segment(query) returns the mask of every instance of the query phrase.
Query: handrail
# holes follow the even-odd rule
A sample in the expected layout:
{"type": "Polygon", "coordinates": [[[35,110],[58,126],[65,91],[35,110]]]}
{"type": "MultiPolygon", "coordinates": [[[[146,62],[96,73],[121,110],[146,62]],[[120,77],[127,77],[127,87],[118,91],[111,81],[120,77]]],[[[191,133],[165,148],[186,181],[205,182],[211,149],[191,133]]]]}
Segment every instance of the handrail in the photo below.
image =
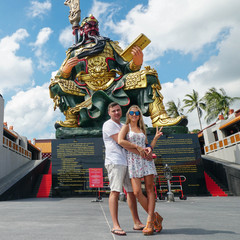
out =
{"type": "Polygon", "coordinates": [[[23,156],[29,158],[27,159],[31,159],[32,157],[32,153],[26,149],[25,149],[21,146],[17,144],[11,140],[7,138],[4,135],[3,138],[3,146],[23,156]]]}
{"type": "Polygon", "coordinates": [[[210,144],[206,146],[204,146],[205,154],[209,154],[209,153],[217,151],[221,149],[227,148],[234,145],[239,144],[240,144],[240,132],[239,132],[237,133],[236,133],[220,140],[213,142],[210,144]]]}

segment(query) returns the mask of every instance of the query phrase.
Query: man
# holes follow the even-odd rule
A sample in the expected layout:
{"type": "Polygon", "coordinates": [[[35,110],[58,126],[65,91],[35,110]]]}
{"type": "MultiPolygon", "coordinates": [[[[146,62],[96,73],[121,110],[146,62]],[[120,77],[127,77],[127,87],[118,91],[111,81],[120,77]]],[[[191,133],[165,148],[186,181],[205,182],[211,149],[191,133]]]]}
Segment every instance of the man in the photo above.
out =
{"type": "Polygon", "coordinates": [[[86,128],[90,126],[94,128],[101,127],[103,123],[107,118],[106,106],[112,102],[117,102],[122,108],[122,110],[126,112],[130,105],[135,104],[139,106],[145,116],[151,116],[153,127],[160,126],[180,125],[181,124],[186,125],[186,118],[182,116],[175,118],[168,117],[163,104],[163,97],[160,92],[161,87],[156,70],[147,67],[140,71],[143,61],[143,54],[141,48],[135,46],[132,50],[132,59],[129,63],[121,57],[122,50],[118,43],[100,35],[98,20],[92,15],[83,19],[80,28],[80,38],[79,42],[68,49],[67,56],[55,77],[51,79],[50,90],[50,96],[53,100],[55,104],[54,108],[59,107],[60,111],[64,113],[66,121],[56,121],[55,128],[75,128],[77,127],[86,128]]]}
{"type": "Polygon", "coordinates": [[[144,226],[141,222],[138,215],[137,208],[137,204],[135,196],[134,196],[130,180],[128,174],[126,154],[126,150],[119,145],[118,144],[118,134],[122,126],[120,122],[122,115],[122,111],[120,105],[114,102],[108,105],[108,113],[111,119],[110,119],[103,124],[103,139],[105,146],[105,166],[107,170],[111,192],[109,198],[109,208],[112,219],[113,225],[112,233],[119,235],[126,235],[125,231],[121,229],[118,219],[118,201],[120,192],[122,192],[122,188],[124,187],[127,193],[127,201],[133,218],[134,224],[134,230],[142,230],[144,226]]]}

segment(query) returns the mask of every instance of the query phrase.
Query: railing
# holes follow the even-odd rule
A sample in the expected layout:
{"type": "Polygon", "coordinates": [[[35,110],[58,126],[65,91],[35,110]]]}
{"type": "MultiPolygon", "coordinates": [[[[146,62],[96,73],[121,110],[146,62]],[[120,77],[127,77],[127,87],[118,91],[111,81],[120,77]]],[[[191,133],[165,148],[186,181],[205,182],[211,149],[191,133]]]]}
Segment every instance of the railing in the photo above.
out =
{"type": "Polygon", "coordinates": [[[3,137],[3,146],[23,156],[29,158],[27,159],[31,159],[32,157],[32,153],[9,139],[4,136],[3,137]]]}
{"type": "Polygon", "coordinates": [[[212,143],[209,145],[204,147],[205,153],[205,154],[209,154],[209,153],[217,151],[221,149],[227,148],[234,145],[239,144],[240,144],[240,134],[239,132],[235,134],[234,134],[223,139],[212,143]]]}

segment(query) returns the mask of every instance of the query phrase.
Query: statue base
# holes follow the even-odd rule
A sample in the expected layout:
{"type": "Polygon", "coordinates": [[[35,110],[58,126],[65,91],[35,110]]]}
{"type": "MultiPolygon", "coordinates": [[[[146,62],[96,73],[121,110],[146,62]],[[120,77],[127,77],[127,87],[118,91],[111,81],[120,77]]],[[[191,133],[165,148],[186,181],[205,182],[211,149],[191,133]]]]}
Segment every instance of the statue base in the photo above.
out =
{"type": "MultiPolygon", "coordinates": [[[[99,189],[90,187],[90,179],[89,168],[102,168],[104,185],[101,189],[101,196],[107,196],[109,192],[107,173],[104,167],[105,149],[102,137],[100,130],[92,133],[96,135],[88,135],[64,139],[56,139],[52,140],[52,197],[94,196],[99,189]],[[101,136],[96,136],[98,134],[101,136]]],[[[163,199],[166,195],[168,191],[168,185],[164,175],[164,171],[166,164],[171,167],[174,182],[171,185],[172,192],[182,200],[186,200],[186,195],[207,195],[204,176],[204,171],[201,157],[201,153],[197,134],[179,134],[176,132],[185,129],[181,127],[163,127],[164,135],[159,138],[153,152],[158,157],[154,160],[158,176],[155,183],[159,199],[163,199]],[[174,134],[170,134],[171,130],[174,134]]],[[[147,133],[148,141],[151,142],[155,134],[155,128],[149,128],[148,132],[152,131],[154,133],[147,133]]],[[[85,131],[81,134],[87,134],[85,131]]]]}
{"type": "MultiPolygon", "coordinates": [[[[86,128],[80,128],[82,127],[76,128],[71,128],[61,127],[57,129],[56,130],[56,139],[65,139],[76,138],[80,138],[85,137],[83,138],[96,137],[101,137],[102,135],[102,128],[99,127],[98,129],[97,127],[91,128],[92,127],[86,128]]],[[[163,127],[162,131],[164,135],[177,134],[187,134],[188,132],[188,128],[184,126],[166,126],[168,127],[163,127]]],[[[148,127],[147,130],[147,134],[155,134],[156,129],[152,127],[148,127]]]]}

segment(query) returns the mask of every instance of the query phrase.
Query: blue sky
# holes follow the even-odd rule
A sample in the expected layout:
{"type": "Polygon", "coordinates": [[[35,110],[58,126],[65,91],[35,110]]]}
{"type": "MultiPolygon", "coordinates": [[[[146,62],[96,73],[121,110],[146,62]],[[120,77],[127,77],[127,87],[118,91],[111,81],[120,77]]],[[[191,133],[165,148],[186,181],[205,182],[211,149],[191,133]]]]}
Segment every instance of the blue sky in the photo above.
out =
{"type": "MultiPolygon", "coordinates": [[[[204,0],[199,1],[179,0],[131,0],[113,1],[81,0],[80,5],[82,19],[92,13],[97,17],[100,23],[100,34],[120,42],[123,49],[142,32],[153,41],[144,51],[144,66],[149,65],[158,71],[165,103],[171,100],[181,100],[194,89],[199,92],[200,98],[210,87],[224,88],[229,96],[240,96],[240,70],[239,66],[240,58],[240,49],[239,45],[240,33],[240,17],[239,13],[240,5],[240,0],[204,0]]],[[[13,125],[16,132],[29,138],[55,138],[54,121],[65,119],[59,111],[53,111],[53,103],[49,96],[48,86],[52,75],[58,70],[65,57],[65,51],[73,43],[74,39],[71,33],[71,26],[68,19],[69,8],[64,5],[64,0],[41,0],[37,1],[25,0],[13,0],[10,5],[7,1],[0,1],[0,92],[3,96],[5,101],[5,111],[4,120],[8,122],[8,126],[13,125]]],[[[188,117],[190,130],[200,128],[195,112],[189,113],[185,112],[188,117]]],[[[235,110],[240,109],[240,102],[232,106],[235,110]]],[[[207,126],[202,117],[203,128],[207,126]]]]}

